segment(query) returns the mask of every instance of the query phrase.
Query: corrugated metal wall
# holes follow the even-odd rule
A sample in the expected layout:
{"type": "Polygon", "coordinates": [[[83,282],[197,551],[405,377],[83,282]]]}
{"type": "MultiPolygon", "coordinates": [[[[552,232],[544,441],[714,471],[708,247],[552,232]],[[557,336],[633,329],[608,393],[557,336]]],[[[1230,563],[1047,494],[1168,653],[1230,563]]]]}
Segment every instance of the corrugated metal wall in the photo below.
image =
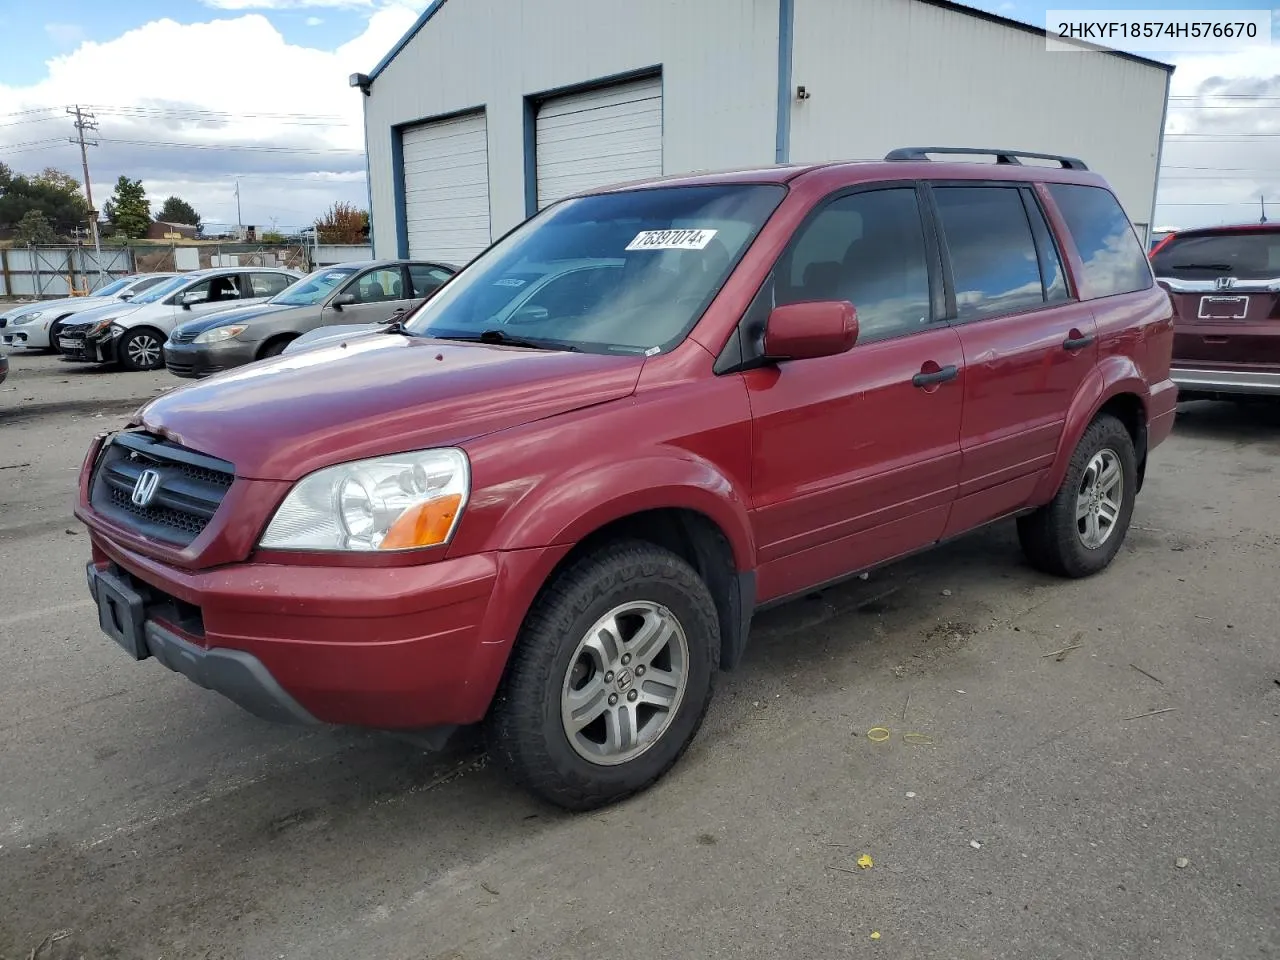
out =
{"type": "Polygon", "coordinates": [[[366,105],[373,229],[377,255],[392,256],[398,247],[391,125],[400,125],[484,106],[488,122],[490,209],[493,236],[498,236],[526,217],[524,97],[627,72],[660,66],[665,94],[663,172],[670,173],[774,162],[777,84],[778,0],[541,0],[519,3],[508,0],[451,0],[376,79],[366,105]]]}
{"type": "Polygon", "coordinates": [[[800,162],[881,156],[899,146],[956,145],[1016,149],[1075,155],[1108,178],[1133,221],[1150,224],[1167,74],[1157,68],[1111,55],[1045,51],[1045,37],[914,0],[795,0],[793,81],[810,92],[809,100],[791,100],[791,160],[800,162]]]}

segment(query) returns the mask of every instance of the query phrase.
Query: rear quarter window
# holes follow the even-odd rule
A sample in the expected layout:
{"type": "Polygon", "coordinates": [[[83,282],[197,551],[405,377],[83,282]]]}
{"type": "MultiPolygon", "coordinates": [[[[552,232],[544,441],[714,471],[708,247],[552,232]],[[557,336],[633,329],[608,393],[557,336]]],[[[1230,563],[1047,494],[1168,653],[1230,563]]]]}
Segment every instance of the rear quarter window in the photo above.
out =
{"type": "Polygon", "coordinates": [[[1080,279],[1082,299],[1093,299],[1148,289],[1154,282],[1147,258],[1128,218],[1114,196],[1107,189],[1084,185],[1048,183],[1048,190],[1063,217],[1083,263],[1083,275],[1080,279]]]}

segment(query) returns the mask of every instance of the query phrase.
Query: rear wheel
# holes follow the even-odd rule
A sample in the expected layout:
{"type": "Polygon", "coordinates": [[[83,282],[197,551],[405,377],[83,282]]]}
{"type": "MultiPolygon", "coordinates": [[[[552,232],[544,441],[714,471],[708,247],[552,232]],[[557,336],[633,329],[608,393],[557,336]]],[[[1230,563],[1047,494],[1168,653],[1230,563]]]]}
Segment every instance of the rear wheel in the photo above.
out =
{"type": "Polygon", "coordinates": [[[697,733],[711,698],[714,667],[719,655],[719,627],[713,600],[705,583],[685,561],[665,549],[640,541],[613,545],[588,556],[560,574],[534,606],[521,633],[488,721],[489,750],[524,787],[553,804],[571,810],[586,810],[616,802],[651,785],[673,766],[697,733]]]}
{"type": "Polygon", "coordinates": [[[1129,525],[1137,490],[1137,466],[1133,441],[1124,425],[1113,416],[1104,414],[1095,419],[1078,442],[1057,495],[1049,504],[1018,520],[1018,532],[1024,552],[1032,566],[1054,575],[1077,578],[1092,575],[1107,567],[1121,547],[1129,525]]]}
{"type": "Polygon", "coordinates": [[[150,329],[143,328],[124,333],[117,349],[117,357],[119,364],[127,371],[146,371],[159,369],[164,366],[163,353],[163,342],[159,334],[150,329]]]}

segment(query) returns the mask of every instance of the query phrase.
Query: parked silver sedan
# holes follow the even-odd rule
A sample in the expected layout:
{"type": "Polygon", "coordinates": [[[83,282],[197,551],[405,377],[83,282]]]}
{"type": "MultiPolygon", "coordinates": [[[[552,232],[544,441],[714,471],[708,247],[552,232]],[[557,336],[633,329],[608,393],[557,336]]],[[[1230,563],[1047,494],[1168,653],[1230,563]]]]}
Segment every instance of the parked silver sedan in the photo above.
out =
{"type": "Polygon", "coordinates": [[[129,275],[114,280],[87,296],[61,298],[22,304],[0,315],[0,344],[13,349],[39,350],[57,349],[57,339],[61,328],[70,317],[100,306],[128,302],[139,294],[178,274],[171,272],[129,275]]]}
{"type": "Polygon", "coordinates": [[[458,269],[450,264],[400,260],[349,262],[317,270],[264,303],[220,312],[213,316],[192,320],[177,327],[164,345],[165,363],[171,373],[181,377],[198,378],[283,352],[297,337],[339,324],[359,324],[374,328],[403,316],[448,280],[458,269]]]}

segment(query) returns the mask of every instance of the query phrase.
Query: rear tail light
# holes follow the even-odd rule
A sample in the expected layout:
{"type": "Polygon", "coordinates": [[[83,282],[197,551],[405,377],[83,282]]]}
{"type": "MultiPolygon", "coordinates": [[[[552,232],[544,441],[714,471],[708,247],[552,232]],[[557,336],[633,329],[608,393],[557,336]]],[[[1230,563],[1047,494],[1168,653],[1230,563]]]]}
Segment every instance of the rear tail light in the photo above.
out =
{"type": "Polygon", "coordinates": [[[1176,234],[1174,232],[1170,232],[1156,244],[1155,248],[1152,248],[1149,254],[1149,259],[1153,260],[1157,253],[1158,253],[1175,238],[1176,234]]]}

